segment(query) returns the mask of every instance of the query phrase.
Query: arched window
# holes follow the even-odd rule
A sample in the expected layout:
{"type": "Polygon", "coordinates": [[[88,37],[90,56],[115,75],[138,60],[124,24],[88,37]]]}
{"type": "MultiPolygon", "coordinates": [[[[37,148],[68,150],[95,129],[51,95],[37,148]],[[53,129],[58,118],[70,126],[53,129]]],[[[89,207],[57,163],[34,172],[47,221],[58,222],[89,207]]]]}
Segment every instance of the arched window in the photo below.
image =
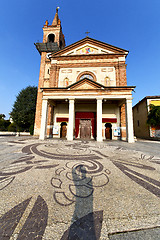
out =
{"type": "Polygon", "coordinates": [[[93,81],[97,81],[96,77],[94,73],[89,71],[83,71],[85,72],[81,72],[78,76],[76,81],[82,80],[86,78],[92,80],[93,81]]]}
{"type": "Polygon", "coordinates": [[[48,42],[49,42],[53,43],[55,39],[55,35],[53,34],[49,34],[48,37],[48,42]]]}
{"type": "Polygon", "coordinates": [[[91,80],[94,80],[93,76],[89,74],[85,74],[81,76],[79,80],[81,80],[85,78],[87,78],[91,80]]]}
{"type": "Polygon", "coordinates": [[[107,76],[106,75],[104,83],[106,87],[107,86],[110,86],[110,78],[107,76]]]}
{"type": "Polygon", "coordinates": [[[69,84],[69,79],[66,77],[64,80],[64,87],[67,87],[69,84]]]}

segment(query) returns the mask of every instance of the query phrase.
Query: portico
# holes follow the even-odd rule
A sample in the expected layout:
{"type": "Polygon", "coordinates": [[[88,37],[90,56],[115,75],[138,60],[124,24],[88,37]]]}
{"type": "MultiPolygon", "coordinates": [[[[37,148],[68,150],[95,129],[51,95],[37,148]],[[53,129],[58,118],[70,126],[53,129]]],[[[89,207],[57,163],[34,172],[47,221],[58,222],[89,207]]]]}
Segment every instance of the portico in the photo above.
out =
{"type": "MultiPolygon", "coordinates": [[[[124,130],[123,123],[124,119],[122,119],[121,112],[122,106],[125,106],[126,117],[125,121],[127,122],[126,127],[126,140],[124,137],[123,139],[131,143],[134,142],[133,130],[132,115],[132,98],[131,93],[134,87],[119,87],[99,89],[97,86],[94,90],[90,89],[87,94],[83,88],[77,90],[76,85],[65,89],[55,89],[43,88],[42,113],[41,122],[41,126],[40,139],[42,140],[47,137],[47,130],[52,128],[57,127],[57,131],[60,132],[60,124],[65,121],[67,125],[67,130],[66,139],[70,141],[76,138],[81,138],[81,131],[80,120],[90,120],[91,124],[90,137],[100,142],[107,138],[105,138],[105,131],[104,127],[106,123],[110,123],[115,124],[113,130],[119,127],[120,131],[120,135],[115,137],[113,133],[114,139],[122,139],[122,132],[124,130]],[[49,105],[54,113],[52,117],[54,120],[49,119],[51,116],[48,115],[48,109],[49,105]],[[47,124],[53,121],[53,125],[47,124]],[[117,97],[117,90],[120,93],[117,97]],[[109,111],[109,108],[113,108],[114,109],[109,111]]],[[[55,134],[51,131],[52,132],[51,137],[61,137],[55,134]]]]}

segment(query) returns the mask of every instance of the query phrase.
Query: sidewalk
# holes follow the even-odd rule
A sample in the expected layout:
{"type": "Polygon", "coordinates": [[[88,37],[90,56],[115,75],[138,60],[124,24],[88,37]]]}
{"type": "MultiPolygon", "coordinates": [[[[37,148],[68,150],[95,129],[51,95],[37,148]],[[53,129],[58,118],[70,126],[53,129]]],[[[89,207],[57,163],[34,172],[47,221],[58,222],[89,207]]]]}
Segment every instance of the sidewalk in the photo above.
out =
{"type": "Polygon", "coordinates": [[[159,239],[160,231],[160,158],[159,143],[140,140],[134,144],[129,144],[125,142],[109,141],[98,143],[93,141],[89,142],[83,141],[75,141],[69,142],[61,140],[51,140],[39,141],[38,139],[23,137],[0,137],[0,236],[0,240],[11,239],[30,240],[34,239],[53,240],[81,239],[86,240],[99,240],[112,239],[110,240],[133,239],[159,239]]]}

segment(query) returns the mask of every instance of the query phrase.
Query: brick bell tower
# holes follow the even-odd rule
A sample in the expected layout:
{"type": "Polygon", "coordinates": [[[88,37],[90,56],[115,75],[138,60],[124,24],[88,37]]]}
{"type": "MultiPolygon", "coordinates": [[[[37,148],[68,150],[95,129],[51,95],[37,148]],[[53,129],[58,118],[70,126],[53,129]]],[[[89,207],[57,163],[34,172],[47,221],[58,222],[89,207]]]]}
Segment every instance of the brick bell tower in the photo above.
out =
{"type": "MultiPolygon", "coordinates": [[[[42,102],[42,98],[43,94],[41,88],[46,87],[55,87],[57,84],[56,77],[56,73],[58,69],[55,64],[53,65],[55,66],[51,67],[51,62],[49,58],[50,53],[54,53],[64,48],[65,46],[65,40],[64,36],[62,32],[61,22],[58,15],[58,11],[59,7],[57,7],[55,16],[51,25],[50,26],[47,19],[43,28],[43,42],[41,43],[35,43],[35,45],[37,49],[41,56],[40,72],[39,77],[38,91],[37,98],[36,111],[35,118],[34,135],[40,135],[41,120],[42,102]]],[[[53,113],[49,105],[48,114],[50,115],[53,113]]],[[[48,119],[52,119],[51,117],[48,119]]]]}

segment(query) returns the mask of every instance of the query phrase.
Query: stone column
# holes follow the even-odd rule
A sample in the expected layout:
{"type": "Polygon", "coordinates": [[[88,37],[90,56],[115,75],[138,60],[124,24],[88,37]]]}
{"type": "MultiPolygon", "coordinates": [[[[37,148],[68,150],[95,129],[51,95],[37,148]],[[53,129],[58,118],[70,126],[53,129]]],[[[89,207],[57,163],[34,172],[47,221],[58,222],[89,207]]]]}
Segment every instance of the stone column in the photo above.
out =
{"type": "Polygon", "coordinates": [[[48,101],[47,99],[43,99],[42,102],[42,111],[41,122],[41,126],[39,139],[42,140],[44,140],[46,136],[46,131],[47,121],[48,107],[48,101]]]}
{"type": "Polygon", "coordinates": [[[134,143],[134,137],[133,128],[133,124],[132,109],[132,99],[126,99],[126,117],[127,133],[127,139],[129,143],[134,143]]]}
{"type": "Polygon", "coordinates": [[[69,102],[69,121],[67,129],[67,140],[71,141],[73,140],[73,136],[74,122],[74,105],[75,101],[74,99],[70,99],[69,102]]]}
{"type": "Polygon", "coordinates": [[[102,142],[102,99],[97,99],[97,140],[98,142],[102,142]]]}

